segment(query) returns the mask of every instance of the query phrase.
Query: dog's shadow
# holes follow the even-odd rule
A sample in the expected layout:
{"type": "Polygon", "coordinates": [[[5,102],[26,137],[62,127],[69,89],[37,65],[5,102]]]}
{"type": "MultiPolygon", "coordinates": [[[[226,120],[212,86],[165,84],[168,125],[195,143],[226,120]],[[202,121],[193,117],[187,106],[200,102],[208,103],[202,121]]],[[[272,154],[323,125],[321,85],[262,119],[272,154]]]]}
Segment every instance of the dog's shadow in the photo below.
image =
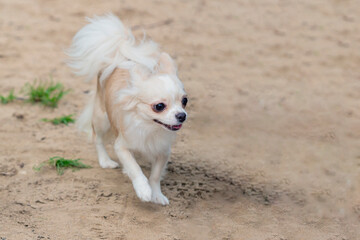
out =
{"type": "MultiPolygon", "coordinates": [[[[207,168],[200,165],[197,160],[190,163],[181,160],[181,157],[174,155],[168,163],[166,172],[161,183],[163,193],[172,201],[191,204],[200,201],[206,201],[215,198],[220,198],[224,200],[233,202],[240,201],[244,197],[263,205],[270,205],[286,193],[278,183],[259,181],[256,177],[250,174],[233,176],[227,172],[222,172],[213,168],[207,168]]],[[[151,163],[146,160],[145,157],[135,153],[134,156],[141,167],[145,175],[149,177],[151,169],[151,163]]]]}

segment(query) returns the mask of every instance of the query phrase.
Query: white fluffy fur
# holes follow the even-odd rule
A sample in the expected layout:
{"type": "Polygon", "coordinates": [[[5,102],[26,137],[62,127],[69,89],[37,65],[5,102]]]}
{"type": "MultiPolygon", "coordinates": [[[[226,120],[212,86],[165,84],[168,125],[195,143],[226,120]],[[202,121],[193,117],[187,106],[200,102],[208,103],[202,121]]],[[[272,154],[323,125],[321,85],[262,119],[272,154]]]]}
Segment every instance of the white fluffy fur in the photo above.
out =
{"type": "Polygon", "coordinates": [[[86,80],[89,81],[96,77],[98,73],[101,73],[100,79],[101,83],[105,79],[119,66],[126,67],[131,66],[131,62],[138,63],[148,68],[153,72],[157,63],[158,45],[152,41],[145,41],[145,38],[137,45],[134,37],[129,29],[125,28],[122,22],[112,14],[100,17],[86,18],[90,23],[77,32],[73,39],[72,45],[66,52],[71,60],[67,63],[70,67],[76,70],[76,74],[80,76],[86,76],[86,80]]]}
{"type": "Polygon", "coordinates": [[[73,68],[78,75],[86,76],[87,81],[98,75],[100,86],[96,94],[102,93],[105,98],[116,104],[106,108],[106,112],[103,111],[104,101],[95,94],[77,121],[78,127],[90,135],[95,132],[94,138],[100,166],[104,168],[116,168],[119,164],[109,158],[103,143],[106,132],[112,129],[116,129],[117,135],[114,146],[115,151],[124,168],[124,172],[131,178],[137,196],[143,201],[150,201],[164,205],[169,203],[168,199],[162,194],[160,186],[161,173],[163,173],[171,151],[171,145],[176,136],[174,131],[181,128],[182,121],[176,115],[180,113],[186,114],[181,100],[186,96],[183,85],[177,76],[177,72],[174,62],[168,54],[160,52],[155,42],[142,40],[138,45],[130,30],[125,28],[120,20],[113,15],[109,14],[105,16],[88,19],[90,23],[81,29],[75,36],[71,46],[67,52],[70,58],[69,66],[73,68]],[[110,75],[118,68],[129,73],[128,85],[117,91],[114,96],[104,86],[114,86],[113,81],[125,81],[110,75]],[[152,162],[152,169],[150,179],[146,178],[133,156],[133,152],[140,152],[152,162]],[[166,103],[166,110],[159,112],[154,111],[153,107],[160,102],[166,103]],[[116,116],[111,122],[108,116],[116,116]],[[111,82],[104,82],[111,78],[111,82]]]}
{"type": "MultiPolygon", "coordinates": [[[[86,77],[85,81],[92,81],[100,72],[100,82],[102,83],[118,67],[131,69],[134,65],[134,63],[138,63],[147,68],[153,73],[157,64],[157,60],[159,53],[158,45],[151,40],[145,41],[145,37],[137,46],[135,39],[130,30],[125,27],[119,18],[110,13],[104,16],[97,16],[93,18],[86,18],[89,23],[76,33],[73,39],[71,47],[65,52],[69,57],[68,65],[75,70],[77,75],[86,77]]],[[[93,114],[94,103],[95,101],[93,95],[90,101],[77,120],[77,126],[80,131],[86,133],[90,140],[93,136],[93,131],[91,125],[91,118],[93,114]]]]}
{"type": "Polygon", "coordinates": [[[83,132],[88,136],[89,140],[92,140],[93,138],[93,130],[91,125],[92,123],[92,118],[94,109],[95,99],[95,93],[91,93],[90,100],[79,117],[77,118],[76,123],[76,127],[80,130],[78,131],[83,132]]]}

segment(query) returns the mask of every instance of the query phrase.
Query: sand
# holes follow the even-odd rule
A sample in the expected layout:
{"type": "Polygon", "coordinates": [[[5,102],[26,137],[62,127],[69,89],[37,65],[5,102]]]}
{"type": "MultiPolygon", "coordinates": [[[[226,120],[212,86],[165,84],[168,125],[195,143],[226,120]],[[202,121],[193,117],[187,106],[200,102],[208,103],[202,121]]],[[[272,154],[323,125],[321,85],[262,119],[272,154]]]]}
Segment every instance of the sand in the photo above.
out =
{"type": "MultiPolygon", "coordinates": [[[[292,239],[345,240],[360,239],[360,23],[360,4],[354,0],[283,1],[237,0],[215,1],[140,1],[136,0],[108,1],[82,0],[77,1],[15,0],[10,1],[0,0],[0,93],[5,94],[14,88],[17,94],[24,84],[50,75],[71,90],[55,110],[18,101],[0,107],[0,239],[160,239],[164,240],[231,239],[288,240],[292,239]],[[96,83],[86,84],[65,65],[64,50],[70,45],[72,37],[85,23],[85,17],[104,14],[110,11],[121,17],[128,26],[134,26],[134,34],[141,35],[143,30],[177,60],[180,75],[189,95],[188,120],[177,139],[166,176],[162,183],[164,194],[170,199],[170,205],[165,207],[139,201],[128,179],[120,169],[101,169],[98,165],[94,146],[73,126],[54,126],[39,120],[67,114],[79,114],[87,101],[87,91],[94,89],[96,83]],[[50,167],[36,173],[31,168],[53,156],[81,159],[94,167],[74,172],[68,170],[60,177],[50,167]]],[[[145,173],[149,175],[149,164],[141,160],[145,173]]]]}

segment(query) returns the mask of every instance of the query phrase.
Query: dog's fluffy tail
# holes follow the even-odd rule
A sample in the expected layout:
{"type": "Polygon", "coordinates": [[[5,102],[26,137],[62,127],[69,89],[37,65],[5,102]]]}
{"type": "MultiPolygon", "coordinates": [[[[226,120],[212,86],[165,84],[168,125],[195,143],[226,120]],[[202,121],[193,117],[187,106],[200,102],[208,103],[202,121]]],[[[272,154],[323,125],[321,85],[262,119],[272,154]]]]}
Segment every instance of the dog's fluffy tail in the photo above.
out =
{"type": "Polygon", "coordinates": [[[146,67],[152,72],[157,64],[158,50],[157,44],[152,41],[144,39],[137,45],[134,37],[129,29],[125,28],[119,18],[111,14],[99,17],[87,18],[89,24],[80,29],[74,37],[70,48],[65,52],[69,57],[68,65],[75,70],[76,75],[86,76],[86,80],[90,81],[99,74],[101,83],[118,67],[122,67],[126,68],[132,66],[133,63],[137,63],[146,67]]]}

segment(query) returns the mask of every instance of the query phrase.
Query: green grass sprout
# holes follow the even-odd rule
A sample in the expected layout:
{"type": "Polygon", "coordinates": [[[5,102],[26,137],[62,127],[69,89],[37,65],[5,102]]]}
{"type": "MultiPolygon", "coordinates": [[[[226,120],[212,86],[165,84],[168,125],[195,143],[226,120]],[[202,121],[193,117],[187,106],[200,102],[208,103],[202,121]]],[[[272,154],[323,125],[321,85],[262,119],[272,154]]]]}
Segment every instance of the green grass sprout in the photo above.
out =
{"type": "Polygon", "coordinates": [[[74,117],[73,119],[73,114],[69,114],[71,115],[63,115],[63,116],[51,119],[43,118],[44,119],[40,119],[45,122],[50,122],[55,125],[63,124],[68,125],[70,123],[74,123],[75,121],[74,117]]]}
{"type": "Polygon", "coordinates": [[[58,107],[58,103],[64,95],[66,95],[69,91],[70,90],[65,90],[63,85],[60,83],[54,83],[50,77],[50,80],[46,81],[36,81],[32,84],[28,83],[24,86],[23,91],[28,98],[27,101],[33,103],[41,103],[42,105],[54,108],[58,107]]]}
{"type": "Polygon", "coordinates": [[[0,95],[0,100],[2,104],[6,104],[15,100],[16,98],[16,96],[14,94],[14,90],[11,90],[7,97],[0,95]]]}
{"type": "Polygon", "coordinates": [[[92,168],[92,167],[81,162],[80,163],[80,159],[66,159],[62,157],[56,156],[57,157],[53,157],[46,161],[42,163],[37,166],[34,166],[33,169],[35,171],[39,171],[46,165],[48,165],[56,168],[57,172],[59,175],[63,175],[64,174],[64,170],[69,168],[73,170],[73,171],[78,170],[82,168],[92,168]]]}

